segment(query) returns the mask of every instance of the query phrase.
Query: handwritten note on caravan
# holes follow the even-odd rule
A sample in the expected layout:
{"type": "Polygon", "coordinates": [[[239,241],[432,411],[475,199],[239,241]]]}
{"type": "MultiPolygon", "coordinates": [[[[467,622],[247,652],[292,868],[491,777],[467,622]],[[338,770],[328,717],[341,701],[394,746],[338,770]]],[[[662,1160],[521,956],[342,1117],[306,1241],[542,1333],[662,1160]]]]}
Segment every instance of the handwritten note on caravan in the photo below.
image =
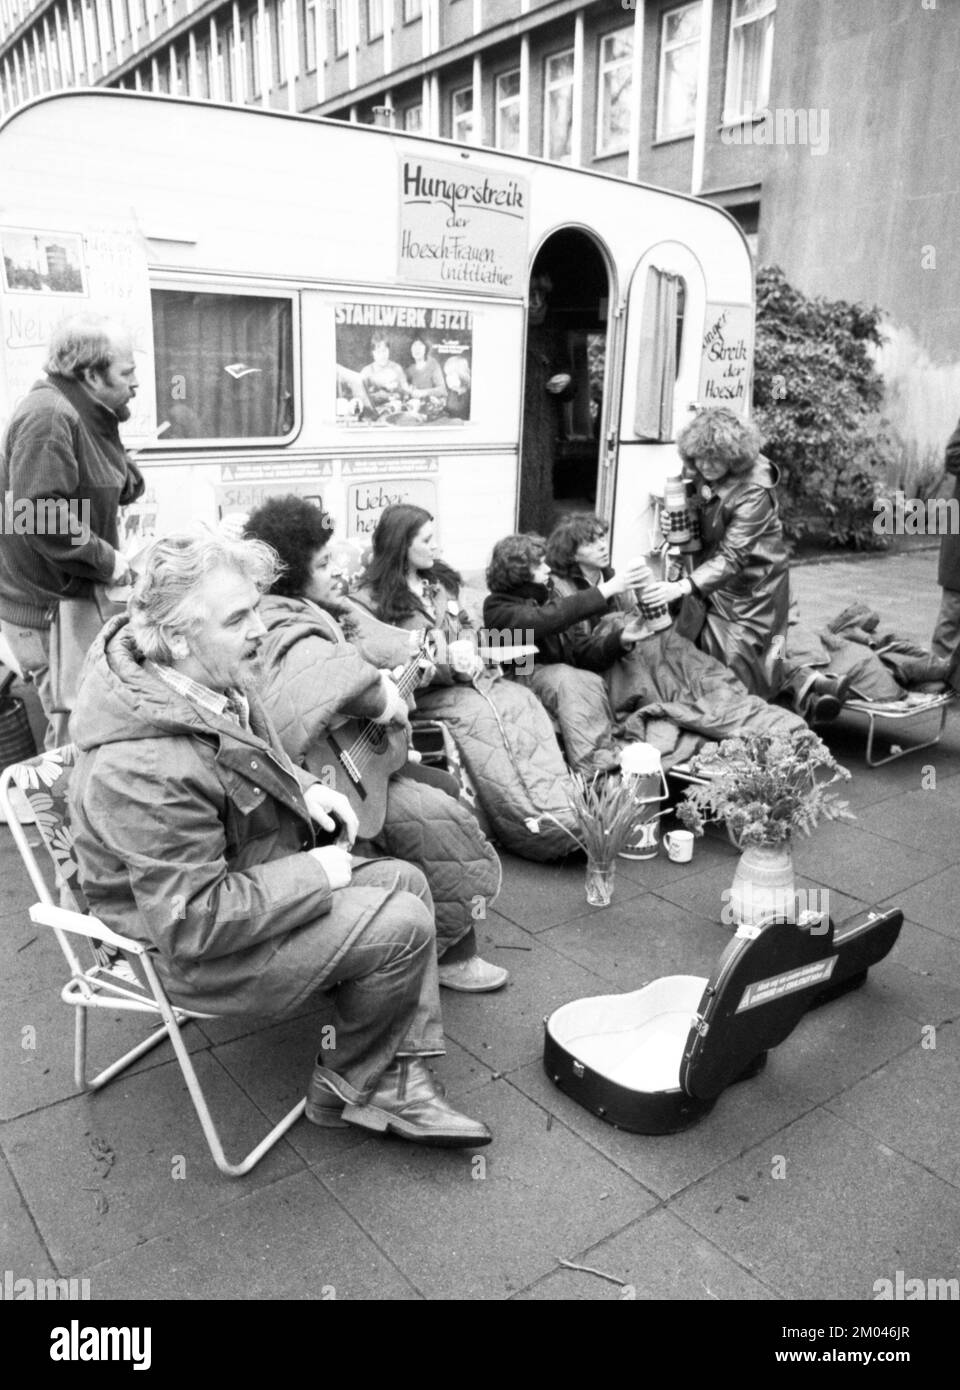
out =
{"type": "Polygon", "coordinates": [[[399,277],[423,284],[457,286],[484,293],[522,296],[525,292],[529,228],[529,188],[526,178],[466,164],[452,164],[409,156],[399,157],[399,277]]]}
{"type": "Polygon", "coordinates": [[[706,304],[706,324],[702,346],[700,379],[698,401],[703,406],[724,406],[745,414],[750,404],[750,381],[753,351],[753,311],[750,305],[706,304]]]}

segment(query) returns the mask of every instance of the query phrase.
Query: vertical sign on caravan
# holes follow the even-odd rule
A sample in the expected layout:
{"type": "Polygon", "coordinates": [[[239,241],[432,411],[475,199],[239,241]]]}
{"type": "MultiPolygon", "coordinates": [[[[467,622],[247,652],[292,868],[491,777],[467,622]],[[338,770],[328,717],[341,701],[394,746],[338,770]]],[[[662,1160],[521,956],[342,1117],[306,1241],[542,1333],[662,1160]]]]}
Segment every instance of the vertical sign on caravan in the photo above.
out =
{"type": "Polygon", "coordinates": [[[754,315],[752,306],[740,304],[708,304],[706,308],[706,324],[702,344],[698,401],[705,406],[724,406],[745,415],[750,408],[754,315]]]}
{"type": "Polygon", "coordinates": [[[401,279],[473,292],[522,297],[526,291],[529,226],[529,186],[526,179],[512,172],[504,173],[468,163],[454,164],[402,153],[399,162],[399,256],[398,273],[401,279]]]}

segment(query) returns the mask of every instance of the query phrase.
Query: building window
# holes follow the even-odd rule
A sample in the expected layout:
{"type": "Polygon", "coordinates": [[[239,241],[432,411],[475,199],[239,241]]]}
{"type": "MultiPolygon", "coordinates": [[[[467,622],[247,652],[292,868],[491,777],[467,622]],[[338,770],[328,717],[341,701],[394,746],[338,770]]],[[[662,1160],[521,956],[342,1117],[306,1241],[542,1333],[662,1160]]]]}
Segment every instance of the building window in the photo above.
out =
{"type": "Polygon", "coordinates": [[[271,39],[273,87],[278,87],[286,83],[285,58],[285,27],[283,22],[284,12],[284,7],[281,0],[274,0],[268,9],[268,18],[271,39]]]}
{"type": "Polygon", "coordinates": [[[349,0],[335,0],[334,13],[335,43],[335,52],[338,57],[347,53],[348,49],[349,19],[349,0]]]}
{"type": "Polygon", "coordinates": [[[158,426],[163,428],[162,439],[224,439],[279,438],[290,434],[294,428],[293,309],[291,299],[161,290],[153,290],[152,305],[158,426]]]}
{"type": "Polygon", "coordinates": [[[369,41],[383,36],[384,31],[383,0],[367,0],[367,36],[369,41]]]}
{"type": "Polygon", "coordinates": [[[403,18],[405,24],[421,17],[422,13],[422,0],[403,0],[403,18]]]}
{"type": "Polygon", "coordinates": [[[518,151],[520,144],[520,70],[516,69],[496,77],[495,147],[505,151],[518,151]]]}
{"type": "Polygon", "coordinates": [[[402,127],[404,131],[412,133],[420,133],[423,128],[423,108],[421,103],[405,108],[402,114],[402,127]]]}
{"type": "Polygon", "coordinates": [[[633,29],[627,28],[602,37],[600,44],[598,96],[597,155],[613,153],[628,149],[632,93],[633,29]]]}
{"type": "Polygon", "coordinates": [[[317,0],[307,0],[305,7],[304,38],[304,65],[307,72],[315,71],[317,67],[317,0]]]}
{"type": "Polygon", "coordinates": [[[211,95],[210,80],[210,50],[208,41],[202,41],[196,45],[196,53],[197,95],[208,100],[211,95]]]}
{"type": "Polygon", "coordinates": [[[474,135],[473,90],[472,85],[451,92],[451,134],[453,139],[462,143],[472,143],[474,135]]]}
{"type": "Polygon", "coordinates": [[[572,146],[572,129],[574,104],[574,49],[548,56],[545,63],[544,98],[544,157],[559,162],[571,162],[573,153],[572,146]]]}
{"type": "Polygon", "coordinates": [[[232,29],[228,29],[218,36],[217,49],[217,62],[222,100],[231,103],[234,99],[233,68],[233,34],[232,29]]]}
{"type": "Polygon", "coordinates": [[[667,12],[662,15],[657,130],[657,139],[666,139],[692,133],[695,125],[698,74],[702,25],[702,2],[698,1],[667,12]]]}
{"type": "Polygon", "coordinates": [[[241,24],[241,66],[244,76],[246,100],[251,101],[259,98],[261,87],[258,14],[254,10],[241,24]]]}
{"type": "Polygon", "coordinates": [[[766,107],[769,99],[776,0],[733,0],[723,122],[734,122],[744,118],[750,119],[755,112],[766,107]]]}

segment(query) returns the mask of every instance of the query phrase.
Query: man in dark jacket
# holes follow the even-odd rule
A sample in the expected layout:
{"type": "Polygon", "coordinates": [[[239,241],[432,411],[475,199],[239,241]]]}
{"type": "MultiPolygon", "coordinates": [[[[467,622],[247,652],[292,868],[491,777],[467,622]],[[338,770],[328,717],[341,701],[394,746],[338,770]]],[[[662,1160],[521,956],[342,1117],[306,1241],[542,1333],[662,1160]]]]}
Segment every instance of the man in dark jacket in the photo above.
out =
{"type": "MultiPolygon", "coordinates": [[[[942,590],[941,605],[931,643],[932,656],[953,661],[960,653],[960,535],[948,532],[941,537],[938,577],[942,590]]],[[[945,469],[955,480],[954,495],[960,499],[960,423],[946,445],[945,469]]],[[[960,678],[955,664],[950,680],[955,689],[960,689],[960,678]]]]}
{"type": "Polygon", "coordinates": [[[259,654],[266,631],[257,610],[261,593],[276,577],[276,555],[260,542],[170,536],[153,546],[129,604],[130,616],[112,619],[95,642],[71,726],[80,752],[71,789],[72,823],[83,888],[92,910],[109,925],[146,944],[174,1003],[205,1013],[278,1017],[300,1010],[315,993],[337,987],[333,1021],[310,1081],[306,1116],[315,1123],[335,1128],[347,1123],[426,1144],[469,1147],[490,1142],[487,1126],[455,1111],[442,1099],[424,1059],[443,1052],[432,900],[421,871],[395,860],[354,861],[343,843],[316,847],[313,823],[334,832],[338,817],[351,843],[357,823],[347,800],[289,761],[254,690],[259,654]]]}
{"type": "Polygon", "coordinates": [[[45,368],[48,379],[38,381],[12,412],[0,456],[0,496],[14,508],[14,525],[0,527],[0,628],[22,673],[34,682],[49,722],[48,747],[67,742],[68,711],[53,709],[49,669],[51,623],[61,599],[91,597],[95,585],[124,582],[128,566],[118,550],[118,509],[142,495],[144,482],[121,443],[118,425],[130,417],[129,403],[138,388],[131,336],[119,324],[89,313],[64,320],[52,334],[45,368]]]}

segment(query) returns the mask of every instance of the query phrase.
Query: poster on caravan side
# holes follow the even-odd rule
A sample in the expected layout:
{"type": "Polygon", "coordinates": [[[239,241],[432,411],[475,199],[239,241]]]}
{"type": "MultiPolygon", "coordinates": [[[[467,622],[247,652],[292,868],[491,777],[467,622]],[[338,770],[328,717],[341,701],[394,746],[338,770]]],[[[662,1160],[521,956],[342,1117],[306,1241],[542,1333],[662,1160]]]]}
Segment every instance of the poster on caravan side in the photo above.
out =
{"type": "Polygon", "coordinates": [[[349,426],[459,426],[470,420],[473,367],[473,316],[471,310],[418,306],[406,303],[342,303],[335,305],[337,422],[349,426]]]}
{"type": "Polygon", "coordinates": [[[702,344],[698,402],[704,406],[723,406],[746,415],[750,399],[750,377],[753,352],[754,313],[751,305],[714,303],[706,305],[706,321],[702,344]]]}
{"type": "Polygon", "coordinates": [[[522,297],[526,293],[529,244],[529,184],[525,178],[513,172],[502,172],[464,162],[455,164],[404,154],[399,161],[399,218],[398,273],[402,279],[473,292],[522,297]]]}
{"type": "Polygon", "coordinates": [[[136,447],[156,440],[156,416],[151,305],[146,243],[136,228],[88,226],[83,231],[0,224],[0,428],[17,403],[41,376],[52,329],[65,317],[87,312],[115,319],[132,332],[139,385],[128,420],[120,431],[127,447],[136,447]]]}

